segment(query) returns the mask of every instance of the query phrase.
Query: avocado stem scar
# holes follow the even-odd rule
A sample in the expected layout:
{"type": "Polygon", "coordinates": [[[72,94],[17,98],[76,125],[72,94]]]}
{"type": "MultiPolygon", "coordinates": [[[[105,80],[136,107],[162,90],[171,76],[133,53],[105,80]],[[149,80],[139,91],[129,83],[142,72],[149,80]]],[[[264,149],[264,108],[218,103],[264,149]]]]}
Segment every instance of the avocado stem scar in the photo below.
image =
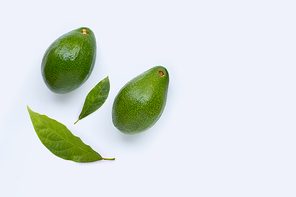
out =
{"type": "Polygon", "coordinates": [[[82,34],[87,35],[89,33],[84,27],[81,31],[82,34]]]}
{"type": "Polygon", "coordinates": [[[161,70],[159,70],[157,71],[160,76],[164,76],[166,74],[161,70]]]}

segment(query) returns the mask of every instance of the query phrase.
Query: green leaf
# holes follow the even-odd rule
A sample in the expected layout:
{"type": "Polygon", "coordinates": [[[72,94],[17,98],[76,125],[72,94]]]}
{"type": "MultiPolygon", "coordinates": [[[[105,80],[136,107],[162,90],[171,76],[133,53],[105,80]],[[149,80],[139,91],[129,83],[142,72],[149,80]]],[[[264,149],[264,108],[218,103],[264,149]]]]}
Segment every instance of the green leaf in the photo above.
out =
{"type": "Polygon", "coordinates": [[[72,160],[72,161],[85,163],[86,162],[91,162],[101,160],[114,160],[114,158],[108,159],[110,158],[102,158],[100,154],[95,151],[88,145],[84,144],[80,138],[73,135],[67,127],[61,123],[44,115],[34,112],[27,106],[28,111],[34,128],[39,138],[45,147],[55,155],[61,158],[68,160],[72,160]]]}
{"type": "Polygon", "coordinates": [[[75,124],[80,120],[99,109],[102,106],[106,100],[108,96],[110,88],[110,84],[108,76],[102,80],[90,91],[85,99],[85,100],[82,111],[81,112],[78,119],[74,124],[75,124]]]}

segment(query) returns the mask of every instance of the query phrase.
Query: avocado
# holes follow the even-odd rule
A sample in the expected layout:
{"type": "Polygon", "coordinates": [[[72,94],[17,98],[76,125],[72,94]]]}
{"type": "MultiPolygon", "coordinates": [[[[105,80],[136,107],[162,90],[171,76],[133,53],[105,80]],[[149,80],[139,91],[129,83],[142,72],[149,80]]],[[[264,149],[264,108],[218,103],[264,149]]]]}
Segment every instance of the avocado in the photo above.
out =
{"type": "Polygon", "coordinates": [[[96,40],[93,31],[86,27],[82,27],[66,33],[57,39],[49,46],[44,55],[41,66],[42,76],[44,81],[47,86],[51,91],[59,94],[63,94],[68,93],[76,89],[82,85],[89,77],[93,70],[96,56],[96,40]]]}
{"type": "Polygon", "coordinates": [[[169,74],[166,68],[159,66],[155,66],[134,78],[127,83],[121,88],[119,92],[115,98],[112,109],[112,120],[115,127],[122,132],[126,134],[136,134],[144,131],[148,129],[154,125],[158,120],[162,114],[166,104],[169,81],[169,74]]]}

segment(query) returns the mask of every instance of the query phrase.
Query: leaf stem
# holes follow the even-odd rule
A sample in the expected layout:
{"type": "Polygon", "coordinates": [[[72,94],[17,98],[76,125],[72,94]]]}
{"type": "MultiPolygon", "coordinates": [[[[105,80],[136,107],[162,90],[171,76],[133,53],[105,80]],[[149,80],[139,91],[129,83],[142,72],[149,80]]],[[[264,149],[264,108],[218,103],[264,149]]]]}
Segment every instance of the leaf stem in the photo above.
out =
{"type": "Polygon", "coordinates": [[[115,160],[115,158],[101,158],[104,160],[115,160]]]}
{"type": "Polygon", "coordinates": [[[81,119],[79,119],[73,124],[75,124],[81,119]]]}

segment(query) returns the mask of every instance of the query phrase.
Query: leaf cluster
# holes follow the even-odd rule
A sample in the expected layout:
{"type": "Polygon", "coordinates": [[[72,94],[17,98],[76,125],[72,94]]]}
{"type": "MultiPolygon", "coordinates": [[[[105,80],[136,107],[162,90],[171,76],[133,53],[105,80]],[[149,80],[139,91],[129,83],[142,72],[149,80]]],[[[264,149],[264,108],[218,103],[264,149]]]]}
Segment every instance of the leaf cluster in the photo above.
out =
{"type": "MultiPolygon", "coordinates": [[[[71,160],[75,162],[81,162],[81,163],[98,161],[99,160],[113,160],[116,158],[103,158],[100,154],[93,150],[90,146],[85,144],[79,137],[73,135],[72,133],[66,126],[59,122],[46,116],[33,111],[27,106],[28,111],[34,128],[40,140],[47,149],[55,155],[66,160],[71,160]]],[[[86,98],[81,112],[78,119],[75,123],[89,115],[99,109],[104,103],[108,96],[110,88],[110,84],[108,76],[106,78],[100,81],[88,94],[86,98]]]]}

